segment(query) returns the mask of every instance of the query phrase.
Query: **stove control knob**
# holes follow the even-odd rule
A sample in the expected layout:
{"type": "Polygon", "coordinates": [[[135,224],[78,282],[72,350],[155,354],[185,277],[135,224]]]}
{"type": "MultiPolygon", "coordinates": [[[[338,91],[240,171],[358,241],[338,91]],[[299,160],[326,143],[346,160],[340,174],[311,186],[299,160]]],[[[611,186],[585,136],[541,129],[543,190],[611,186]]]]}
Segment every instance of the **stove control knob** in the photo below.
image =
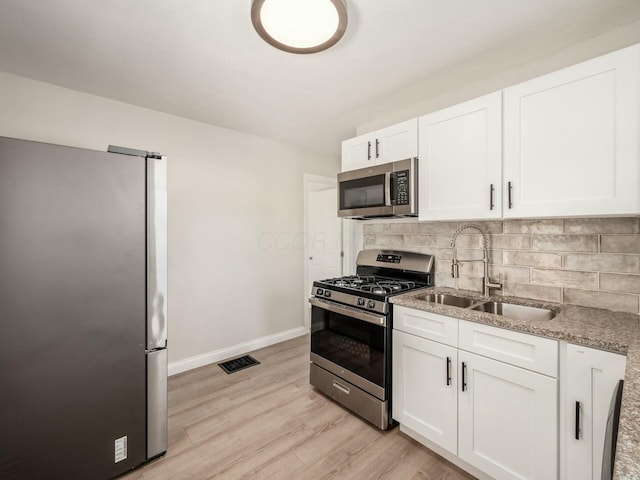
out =
{"type": "Polygon", "coordinates": [[[367,308],[375,308],[375,302],[373,301],[369,301],[367,306],[369,307],[367,308]]]}
{"type": "Polygon", "coordinates": [[[329,290],[325,290],[324,293],[324,297],[329,298],[331,296],[331,292],[329,290]]]}
{"type": "Polygon", "coordinates": [[[364,298],[358,298],[357,303],[358,306],[364,306],[365,302],[364,298]]]}
{"type": "Polygon", "coordinates": [[[316,291],[316,295],[321,296],[323,295],[323,290],[322,288],[318,288],[316,291]]]}

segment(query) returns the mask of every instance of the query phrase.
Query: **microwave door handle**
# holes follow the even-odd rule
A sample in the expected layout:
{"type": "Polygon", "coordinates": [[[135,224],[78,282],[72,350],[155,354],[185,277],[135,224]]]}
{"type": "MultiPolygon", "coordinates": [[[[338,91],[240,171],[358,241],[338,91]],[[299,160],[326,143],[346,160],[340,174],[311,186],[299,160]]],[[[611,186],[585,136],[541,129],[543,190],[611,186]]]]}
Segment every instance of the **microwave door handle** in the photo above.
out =
{"type": "Polygon", "coordinates": [[[393,206],[392,200],[391,197],[391,186],[392,172],[386,172],[385,175],[385,184],[384,188],[385,202],[385,206],[393,206]]]}

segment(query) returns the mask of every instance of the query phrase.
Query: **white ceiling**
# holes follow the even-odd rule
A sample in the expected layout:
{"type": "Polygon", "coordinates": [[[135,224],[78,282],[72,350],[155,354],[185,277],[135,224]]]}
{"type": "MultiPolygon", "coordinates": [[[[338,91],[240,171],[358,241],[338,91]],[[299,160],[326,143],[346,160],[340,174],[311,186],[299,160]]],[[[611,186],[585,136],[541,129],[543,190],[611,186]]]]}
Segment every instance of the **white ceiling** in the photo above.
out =
{"type": "MultiPolygon", "coordinates": [[[[355,135],[355,127],[381,116],[380,106],[384,101],[432,76],[465,75],[470,81],[515,66],[640,19],[640,0],[347,0],[350,24],[342,41],[326,52],[310,55],[292,55],[270,47],[254,32],[250,19],[251,0],[0,0],[0,70],[78,90],[330,153],[338,153],[341,140],[355,135]]],[[[425,99],[441,92],[422,92],[425,99]]]]}

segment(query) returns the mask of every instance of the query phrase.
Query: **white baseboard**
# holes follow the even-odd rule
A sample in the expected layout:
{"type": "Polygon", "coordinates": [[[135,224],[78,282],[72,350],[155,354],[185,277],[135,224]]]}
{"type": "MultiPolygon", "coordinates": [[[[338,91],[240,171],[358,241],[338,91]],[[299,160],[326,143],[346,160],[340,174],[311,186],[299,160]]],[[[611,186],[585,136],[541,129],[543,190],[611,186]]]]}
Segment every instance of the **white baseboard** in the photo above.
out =
{"type": "Polygon", "coordinates": [[[309,330],[305,327],[298,327],[293,329],[270,335],[232,346],[169,363],[168,368],[168,375],[170,376],[203,366],[221,361],[237,355],[242,355],[252,351],[307,334],[309,330]]]}

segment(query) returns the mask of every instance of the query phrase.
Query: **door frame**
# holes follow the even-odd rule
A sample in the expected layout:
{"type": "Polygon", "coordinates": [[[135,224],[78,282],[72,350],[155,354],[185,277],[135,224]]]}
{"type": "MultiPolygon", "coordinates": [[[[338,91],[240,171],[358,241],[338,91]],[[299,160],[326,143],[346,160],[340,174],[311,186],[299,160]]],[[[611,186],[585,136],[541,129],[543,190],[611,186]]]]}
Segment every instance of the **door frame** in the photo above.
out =
{"type": "MultiPolygon", "coordinates": [[[[303,176],[303,207],[304,211],[303,230],[305,234],[303,263],[304,267],[304,290],[303,294],[304,316],[304,326],[309,330],[311,321],[310,312],[311,310],[308,302],[310,295],[312,286],[308,281],[308,275],[309,267],[308,263],[309,255],[309,241],[308,237],[309,227],[309,195],[314,192],[332,189],[337,189],[337,177],[329,177],[305,173],[303,176]]],[[[344,247],[342,243],[341,248],[341,255],[344,255],[343,251],[344,247]]]]}

